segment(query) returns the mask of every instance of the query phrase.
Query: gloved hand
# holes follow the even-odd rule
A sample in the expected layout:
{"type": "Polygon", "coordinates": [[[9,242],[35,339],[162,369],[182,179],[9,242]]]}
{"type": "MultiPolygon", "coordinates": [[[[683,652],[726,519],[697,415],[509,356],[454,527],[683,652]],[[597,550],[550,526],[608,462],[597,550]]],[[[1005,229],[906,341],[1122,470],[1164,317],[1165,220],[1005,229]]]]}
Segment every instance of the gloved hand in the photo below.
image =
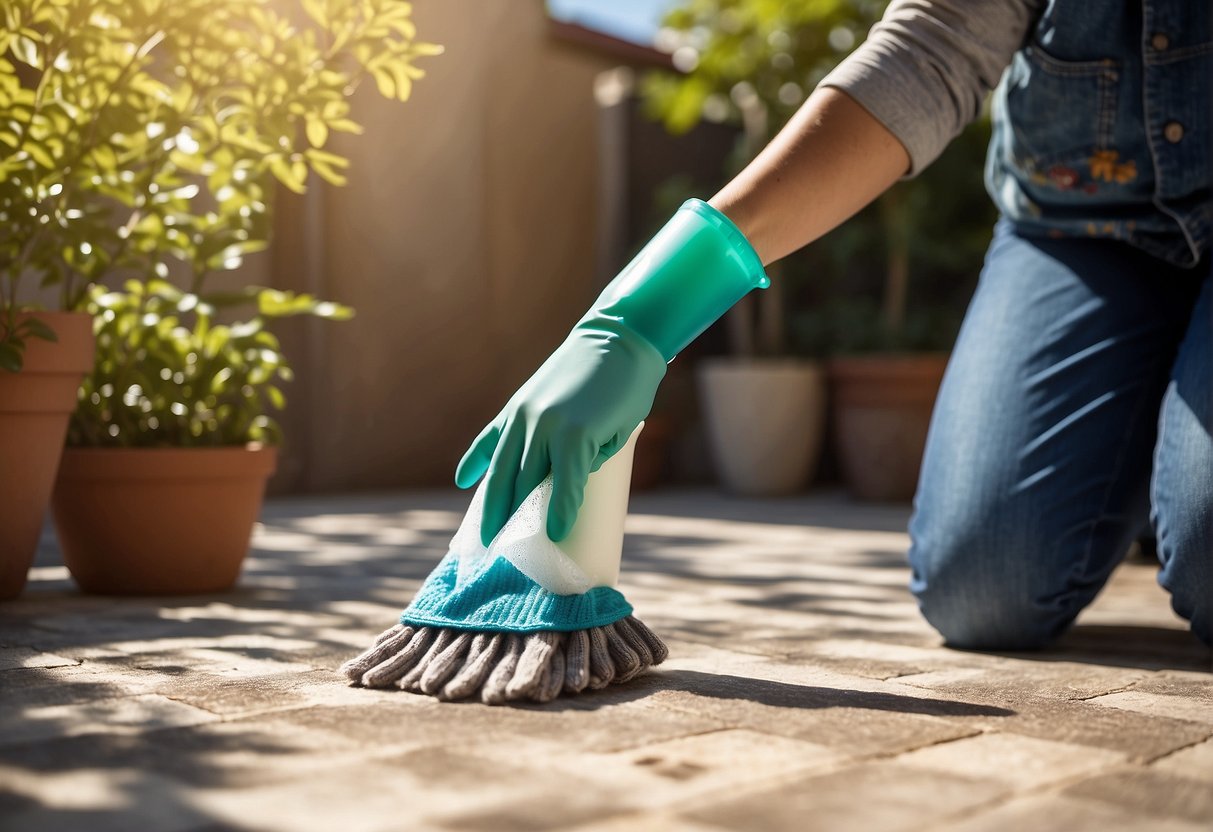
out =
{"type": "Polygon", "coordinates": [[[583,320],[483,431],[459,464],[455,480],[460,487],[472,486],[488,470],[481,535],[486,548],[527,495],[552,471],[552,494],[546,531],[553,541],[567,537],[580,506],[587,477],[617,450],[650,410],[658,385],[665,373],[666,361],[654,346],[615,319],[595,316],[583,320]]]}
{"type": "Polygon", "coordinates": [[[456,484],[467,489],[488,473],[480,535],[486,548],[524,499],[552,471],[554,480],[546,531],[552,540],[561,541],[572,529],[589,474],[620,449],[650,409],[666,363],[751,289],[769,285],[760,258],[732,222],[705,202],[689,200],[606,289],[566,339],[475,440],[457,467],[456,484]]]}

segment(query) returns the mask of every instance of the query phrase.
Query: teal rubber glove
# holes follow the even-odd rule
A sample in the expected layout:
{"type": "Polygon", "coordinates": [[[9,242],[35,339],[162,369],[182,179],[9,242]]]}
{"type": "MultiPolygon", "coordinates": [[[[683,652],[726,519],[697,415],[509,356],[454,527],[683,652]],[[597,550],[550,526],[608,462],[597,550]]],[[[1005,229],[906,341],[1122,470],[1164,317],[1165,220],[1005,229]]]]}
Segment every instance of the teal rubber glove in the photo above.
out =
{"type": "Polygon", "coordinates": [[[649,411],[668,362],[750,290],[770,285],[759,257],[733,222],[703,201],[692,199],[685,204],[604,291],[566,339],[512,398],[469,448],[456,470],[456,484],[466,489],[487,475],[481,537],[486,548],[524,499],[551,471],[553,490],[546,531],[554,542],[564,539],[574,524],[589,474],[619,450],[649,411]]]}
{"type": "Polygon", "coordinates": [[[531,378],[513,396],[498,416],[486,427],[459,465],[455,481],[463,488],[474,484],[488,470],[480,535],[486,548],[525,498],[551,471],[554,477],[546,531],[554,541],[567,537],[578,512],[588,475],[613,454],[650,410],[658,384],[665,375],[666,361],[652,345],[617,320],[605,317],[583,320],[531,378]]]}

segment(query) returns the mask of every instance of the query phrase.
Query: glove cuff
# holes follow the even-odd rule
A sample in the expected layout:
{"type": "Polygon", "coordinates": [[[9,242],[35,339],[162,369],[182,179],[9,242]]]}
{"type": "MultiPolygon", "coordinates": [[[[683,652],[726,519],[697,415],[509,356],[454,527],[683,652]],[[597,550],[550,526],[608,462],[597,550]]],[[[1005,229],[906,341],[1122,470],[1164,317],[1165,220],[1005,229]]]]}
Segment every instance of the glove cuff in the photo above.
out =
{"type": "Polygon", "coordinates": [[[692,198],[684,202],[678,211],[694,213],[723,237],[727,247],[725,256],[731,260],[740,273],[748,282],[750,288],[767,288],[771,282],[766,274],[760,257],[743,233],[729,217],[703,200],[692,198]]]}
{"type": "Polygon", "coordinates": [[[752,289],[770,286],[759,256],[738,228],[725,215],[699,199],[688,200],[618,276],[605,288],[588,315],[616,318],[656,348],[667,362],[752,289]]]}
{"type": "Polygon", "coordinates": [[[504,558],[496,558],[461,585],[457,585],[458,557],[449,553],[426,581],[400,619],[401,623],[416,626],[432,626],[464,630],[509,632],[572,631],[604,626],[631,615],[633,608],[617,590],[603,586],[578,595],[558,595],[543,589],[504,558]]]}

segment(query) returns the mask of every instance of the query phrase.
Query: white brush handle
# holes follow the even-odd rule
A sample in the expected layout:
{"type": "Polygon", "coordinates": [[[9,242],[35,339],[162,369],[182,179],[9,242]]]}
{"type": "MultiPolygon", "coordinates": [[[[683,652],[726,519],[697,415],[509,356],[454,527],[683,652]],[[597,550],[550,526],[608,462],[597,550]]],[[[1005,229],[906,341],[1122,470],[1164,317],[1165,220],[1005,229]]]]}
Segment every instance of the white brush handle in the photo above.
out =
{"type": "Polygon", "coordinates": [[[549,540],[546,531],[546,518],[552,490],[552,480],[550,475],[524,500],[487,549],[480,543],[479,532],[485,482],[481,483],[450,546],[451,551],[459,557],[458,584],[469,580],[498,556],[507,559],[525,575],[545,589],[560,595],[581,594],[596,586],[615,586],[618,581],[635,443],[643,427],[642,421],[620,450],[589,476],[577,519],[568,537],[559,543],[549,540]]]}
{"type": "Polygon", "coordinates": [[[621,449],[588,478],[583,502],[574,525],[568,537],[557,545],[586,575],[592,586],[614,586],[618,583],[621,561],[625,519],[627,514],[634,454],[637,438],[645,425],[641,422],[621,449]]]}

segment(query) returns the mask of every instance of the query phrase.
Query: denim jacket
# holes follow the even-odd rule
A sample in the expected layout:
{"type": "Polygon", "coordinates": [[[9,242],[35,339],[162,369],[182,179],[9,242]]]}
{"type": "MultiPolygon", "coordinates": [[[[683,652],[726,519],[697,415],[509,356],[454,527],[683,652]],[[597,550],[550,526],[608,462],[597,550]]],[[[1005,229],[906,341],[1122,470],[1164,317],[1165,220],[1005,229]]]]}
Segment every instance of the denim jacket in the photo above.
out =
{"type": "Polygon", "coordinates": [[[987,159],[986,186],[1003,214],[1022,230],[1057,236],[1090,236],[1123,240],[1178,266],[1194,266],[1211,246],[1213,126],[1213,2],[1203,0],[1050,0],[1001,79],[993,100],[994,131],[987,159]]]}

